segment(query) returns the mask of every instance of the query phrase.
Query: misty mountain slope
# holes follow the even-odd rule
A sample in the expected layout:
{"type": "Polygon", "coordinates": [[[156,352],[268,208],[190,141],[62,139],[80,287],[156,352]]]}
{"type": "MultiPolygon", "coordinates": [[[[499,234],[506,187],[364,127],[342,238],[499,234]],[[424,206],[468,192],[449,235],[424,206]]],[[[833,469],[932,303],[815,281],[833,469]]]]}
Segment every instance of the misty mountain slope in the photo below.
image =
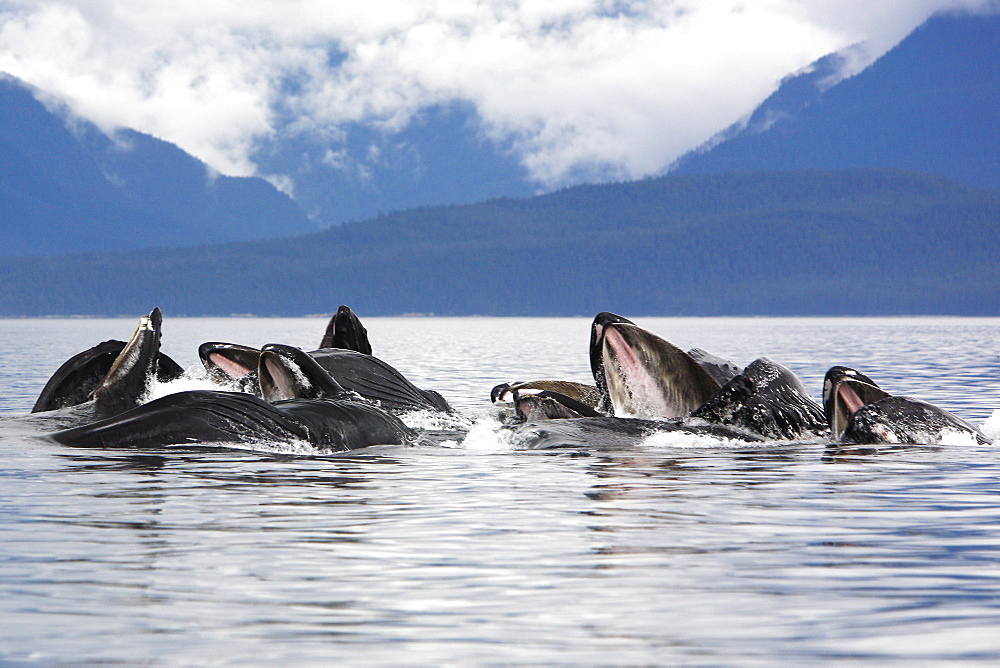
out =
{"type": "Polygon", "coordinates": [[[969,188],[938,177],[884,169],[723,175],[669,176],[632,183],[577,187],[526,200],[501,199],[474,205],[424,208],[289,239],[183,249],[0,261],[0,281],[11,288],[0,294],[0,315],[134,314],[158,305],[168,314],[201,315],[243,313],[294,315],[329,312],[347,302],[363,316],[419,312],[443,315],[590,315],[606,309],[636,315],[997,314],[1000,303],[1000,193],[969,188]],[[137,271],[149,280],[134,281],[137,271]]]}
{"type": "MultiPolygon", "coordinates": [[[[719,136],[733,136],[706,153],[691,153],[678,161],[682,174],[810,168],[890,167],[937,173],[977,187],[1000,187],[1000,165],[997,160],[1000,99],[1000,16],[943,16],[932,18],[866,70],[824,92],[822,83],[841,67],[837,53],[819,60],[809,73],[791,77],[756,110],[745,130],[729,129],[719,136]]],[[[361,126],[346,126],[344,140],[332,155],[320,137],[278,137],[254,156],[265,172],[287,174],[295,181],[298,202],[325,224],[365,219],[384,212],[438,204],[473,202],[495,197],[525,197],[539,190],[510,148],[482,138],[477,113],[471,105],[452,103],[425,110],[411,126],[397,134],[386,134],[361,126]]]]}
{"type": "Polygon", "coordinates": [[[678,162],[677,173],[702,173],[805,168],[890,167],[937,173],[977,187],[1000,187],[1000,39],[1000,15],[986,16],[941,16],[932,18],[865,70],[821,93],[818,87],[836,65],[835,56],[820,60],[813,71],[786,80],[778,91],[757,109],[746,128],[705,152],[688,154],[678,162]]]}
{"type": "Polygon", "coordinates": [[[440,204],[463,204],[504,196],[516,197],[529,196],[539,189],[510,148],[482,137],[479,118],[470,104],[446,103],[421,111],[411,124],[397,133],[386,133],[359,123],[345,126],[343,139],[333,149],[322,133],[284,134],[262,144],[253,157],[263,173],[287,175],[294,181],[297,201],[323,225],[364,220],[383,212],[440,204]]]}
{"type": "Polygon", "coordinates": [[[134,131],[123,131],[114,143],[92,125],[76,118],[72,132],[61,118],[48,111],[26,86],[14,79],[0,76],[0,234],[4,235],[0,255],[44,255],[77,251],[184,245],[291,235],[314,229],[296,204],[262,179],[210,176],[204,164],[172,145],[134,131]]]}

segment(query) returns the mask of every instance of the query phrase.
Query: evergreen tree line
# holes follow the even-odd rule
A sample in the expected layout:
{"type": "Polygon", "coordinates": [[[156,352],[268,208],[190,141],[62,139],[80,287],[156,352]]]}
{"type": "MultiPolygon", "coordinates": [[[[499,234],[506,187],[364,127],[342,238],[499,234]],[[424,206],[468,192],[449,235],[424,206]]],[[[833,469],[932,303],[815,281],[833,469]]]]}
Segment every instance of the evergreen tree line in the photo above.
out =
{"type": "Polygon", "coordinates": [[[591,315],[605,309],[637,315],[735,315],[1000,314],[1000,191],[972,189],[938,177],[894,170],[857,169],[658,177],[637,182],[582,186],[528,199],[500,199],[472,205],[431,207],[393,213],[295,238],[188,248],[81,254],[51,258],[17,258],[0,260],[0,315],[136,315],[159,305],[168,315],[303,315],[329,312],[345,302],[363,316],[426,313],[442,315],[591,315]]]}

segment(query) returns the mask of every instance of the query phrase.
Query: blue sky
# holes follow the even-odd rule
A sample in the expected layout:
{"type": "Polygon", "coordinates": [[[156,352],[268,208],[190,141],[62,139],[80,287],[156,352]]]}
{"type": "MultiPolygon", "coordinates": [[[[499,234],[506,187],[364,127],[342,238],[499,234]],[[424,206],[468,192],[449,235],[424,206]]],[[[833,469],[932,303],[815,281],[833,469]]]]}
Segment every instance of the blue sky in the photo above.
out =
{"type": "Polygon", "coordinates": [[[679,156],[745,116],[776,88],[781,79],[832,51],[851,49],[850,73],[868,64],[937,10],[997,10],[995,0],[656,0],[629,2],[575,0],[368,0],[361,2],[306,0],[152,0],[0,1],[0,69],[43,89],[53,104],[62,104],[108,131],[127,126],[175,143],[222,173],[241,176],[258,173],[251,156],[263,142],[303,134],[326,144],[332,162],[349,159],[340,149],[346,128],[360,123],[390,135],[405,128],[420,110],[456,101],[474,106],[484,136],[510,146],[536,182],[551,188],[598,173],[628,179],[659,172],[679,156]]]}

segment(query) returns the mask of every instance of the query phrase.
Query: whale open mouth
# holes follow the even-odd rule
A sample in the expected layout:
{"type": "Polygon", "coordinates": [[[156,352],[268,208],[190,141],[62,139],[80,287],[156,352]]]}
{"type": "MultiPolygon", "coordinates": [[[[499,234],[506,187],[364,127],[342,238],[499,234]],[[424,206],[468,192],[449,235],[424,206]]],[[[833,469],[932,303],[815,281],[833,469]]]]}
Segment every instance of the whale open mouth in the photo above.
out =
{"type": "Polygon", "coordinates": [[[851,417],[859,410],[865,406],[891,396],[865,376],[856,373],[852,375],[845,373],[826,380],[829,384],[825,393],[825,406],[827,413],[827,419],[833,438],[840,438],[847,427],[851,417]]]}
{"type": "Polygon", "coordinates": [[[199,346],[198,354],[206,370],[213,381],[223,384],[231,383],[235,381],[245,382],[256,376],[260,355],[259,349],[237,344],[218,342],[206,342],[199,346]]]}
{"type": "Polygon", "coordinates": [[[609,395],[616,415],[674,417],[665,413],[675,412],[667,404],[662,387],[640,355],[625,339],[616,326],[605,327],[603,339],[604,365],[609,395]]]}
{"type": "Polygon", "coordinates": [[[610,409],[609,398],[608,399],[604,363],[604,340],[608,327],[617,324],[634,324],[629,320],[610,312],[601,312],[594,319],[591,330],[589,353],[592,374],[598,391],[602,395],[601,402],[603,408],[610,409]]]}
{"type": "MultiPolygon", "coordinates": [[[[307,398],[316,398],[323,393],[315,385],[302,367],[302,363],[311,363],[318,368],[313,360],[299,350],[270,343],[262,349],[258,369],[262,397],[269,402],[292,399],[307,398]]],[[[325,372],[320,369],[319,373],[327,377],[332,385],[334,382],[325,372]]]]}
{"type": "Polygon", "coordinates": [[[265,399],[270,402],[297,398],[300,393],[294,378],[287,366],[279,363],[278,356],[273,353],[266,352],[261,355],[260,376],[262,391],[265,399]]]}
{"type": "Polygon", "coordinates": [[[255,370],[241,364],[217,352],[213,352],[208,357],[209,361],[228,376],[235,379],[243,377],[255,370]]]}
{"type": "Polygon", "coordinates": [[[851,382],[840,382],[837,389],[838,400],[838,404],[842,404],[848,413],[852,414],[865,405],[864,402],[852,386],[851,382]]]}
{"type": "Polygon", "coordinates": [[[679,417],[687,415],[714,395],[721,386],[692,357],[669,342],[631,323],[606,323],[603,329],[602,360],[608,396],[616,416],[651,417],[679,417]]]}

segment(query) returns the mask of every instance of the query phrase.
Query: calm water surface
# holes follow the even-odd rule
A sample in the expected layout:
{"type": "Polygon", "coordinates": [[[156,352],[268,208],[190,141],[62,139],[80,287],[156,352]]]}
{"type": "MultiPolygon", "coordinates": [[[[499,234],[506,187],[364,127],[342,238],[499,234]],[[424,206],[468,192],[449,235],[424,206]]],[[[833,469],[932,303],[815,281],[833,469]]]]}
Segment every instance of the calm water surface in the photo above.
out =
{"type": "MultiPolygon", "coordinates": [[[[38,440],[21,419],[60,362],[99,341],[130,336],[135,320],[0,320],[0,663],[311,664],[326,662],[409,664],[471,663],[744,664],[977,662],[987,666],[1000,660],[1000,449],[976,445],[896,447],[854,452],[813,444],[745,446],[673,436],[654,437],[633,447],[530,451],[512,448],[488,405],[489,389],[497,382],[545,377],[588,381],[588,319],[511,319],[365,318],[375,352],[420,386],[439,390],[468,416],[472,432],[437,446],[378,448],[342,456],[297,456],[236,450],[81,451],[38,440]]],[[[684,347],[698,346],[743,364],[765,354],[795,370],[815,397],[827,367],[842,363],[861,369],[890,391],[936,402],[1000,437],[1000,319],[758,319],[636,319],[639,324],[684,347]]],[[[197,370],[197,344],[208,340],[317,346],[324,319],[173,319],[166,315],[162,348],[184,366],[197,370]]]]}

